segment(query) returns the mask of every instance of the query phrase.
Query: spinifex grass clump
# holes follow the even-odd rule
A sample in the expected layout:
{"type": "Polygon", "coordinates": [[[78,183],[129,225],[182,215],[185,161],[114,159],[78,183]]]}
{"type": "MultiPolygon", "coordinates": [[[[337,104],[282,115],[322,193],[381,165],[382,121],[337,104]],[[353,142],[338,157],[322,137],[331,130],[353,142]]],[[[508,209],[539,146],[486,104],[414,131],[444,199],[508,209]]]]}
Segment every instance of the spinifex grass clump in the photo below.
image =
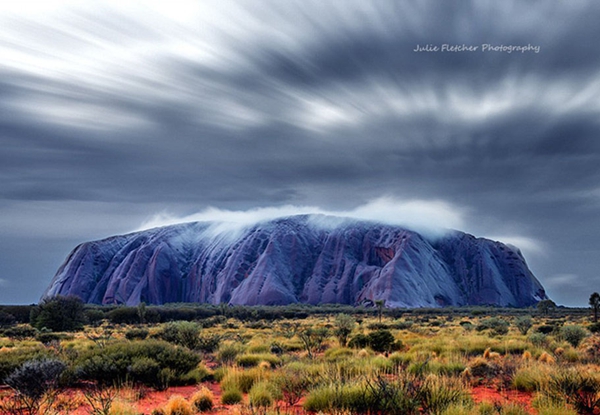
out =
{"type": "Polygon", "coordinates": [[[228,369],[225,375],[221,381],[222,390],[237,389],[244,393],[248,393],[254,384],[263,380],[267,380],[270,374],[261,368],[254,368],[245,370],[234,367],[229,369],[228,369]]]}
{"type": "Polygon", "coordinates": [[[163,409],[164,415],[194,415],[194,411],[190,403],[181,396],[179,395],[173,395],[169,400],[163,409]]]}
{"type": "Polygon", "coordinates": [[[195,409],[199,412],[204,412],[212,410],[213,406],[214,397],[211,391],[207,387],[203,387],[193,395],[191,399],[192,404],[195,409]]]}
{"type": "Polygon", "coordinates": [[[437,414],[442,412],[450,406],[454,404],[461,404],[470,402],[471,400],[469,392],[465,384],[459,379],[440,376],[430,375],[422,382],[418,395],[423,409],[426,413],[437,414]]]}
{"type": "Polygon", "coordinates": [[[598,375],[582,368],[571,368],[565,369],[561,368],[551,374],[544,393],[548,396],[556,401],[565,401],[576,409],[579,413],[586,414],[592,414],[595,408],[600,408],[600,379],[598,375]]]}
{"type": "Polygon", "coordinates": [[[274,400],[272,391],[269,384],[267,382],[263,381],[254,384],[249,392],[249,397],[250,405],[254,407],[267,407],[271,406],[274,400]]]}

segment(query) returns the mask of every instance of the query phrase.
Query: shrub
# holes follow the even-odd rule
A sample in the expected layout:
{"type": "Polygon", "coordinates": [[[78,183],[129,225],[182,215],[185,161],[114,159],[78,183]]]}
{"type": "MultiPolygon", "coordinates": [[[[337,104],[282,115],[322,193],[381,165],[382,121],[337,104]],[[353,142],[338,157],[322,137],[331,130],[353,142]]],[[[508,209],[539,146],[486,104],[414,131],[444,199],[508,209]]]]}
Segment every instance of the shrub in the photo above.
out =
{"type": "Polygon", "coordinates": [[[160,331],[153,336],[171,343],[181,345],[189,349],[194,350],[198,348],[200,344],[200,340],[199,336],[201,327],[196,323],[185,321],[178,322],[167,323],[160,331]]]}
{"type": "Polygon", "coordinates": [[[571,344],[573,347],[577,347],[581,342],[584,339],[588,336],[588,332],[582,327],[578,325],[571,325],[567,326],[563,326],[559,331],[559,337],[564,340],[571,344]]]}
{"type": "Polygon", "coordinates": [[[158,377],[161,367],[157,361],[149,357],[138,357],[133,360],[132,364],[128,367],[128,372],[132,381],[146,385],[156,385],[156,381],[158,377]]]}
{"type": "Polygon", "coordinates": [[[125,335],[126,339],[131,340],[142,340],[146,339],[149,333],[150,332],[146,329],[142,328],[135,328],[129,330],[125,332],[125,335]]]}
{"type": "Polygon", "coordinates": [[[514,323],[517,328],[521,333],[521,334],[526,335],[529,330],[532,326],[533,325],[532,318],[529,316],[524,316],[516,319],[514,323]]]}
{"type": "Polygon", "coordinates": [[[92,308],[94,309],[86,309],[84,312],[84,317],[87,322],[95,326],[99,325],[100,322],[105,319],[106,316],[104,312],[98,309],[92,308]]]}
{"type": "Polygon", "coordinates": [[[138,314],[137,307],[130,307],[120,306],[108,312],[106,316],[111,323],[116,324],[135,324],[139,323],[140,319],[138,314]]]}
{"type": "Polygon", "coordinates": [[[223,364],[229,364],[233,363],[238,355],[242,352],[242,348],[240,345],[233,343],[225,343],[220,346],[217,353],[217,360],[223,364]]]}
{"type": "Polygon", "coordinates": [[[46,345],[47,345],[53,342],[58,342],[62,339],[66,337],[58,333],[46,332],[41,332],[36,335],[36,339],[40,342],[46,345]]]}
{"type": "Polygon", "coordinates": [[[33,399],[38,400],[48,391],[56,387],[60,376],[67,367],[62,361],[54,359],[45,359],[43,360],[34,360],[26,362],[19,368],[6,378],[4,382],[9,386],[21,394],[33,399]]]}
{"type": "Polygon", "coordinates": [[[381,352],[388,352],[392,350],[392,346],[395,341],[394,337],[389,330],[379,330],[369,333],[368,337],[369,345],[374,351],[381,352]]]}
{"type": "Polygon", "coordinates": [[[182,396],[178,395],[173,395],[169,400],[165,406],[164,411],[165,415],[193,415],[194,413],[193,409],[190,403],[183,398],[182,396]]]}
{"type": "Polygon", "coordinates": [[[556,330],[556,326],[552,325],[541,325],[536,328],[536,332],[544,334],[549,334],[556,330]]]}
{"type": "Polygon", "coordinates": [[[50,352],[40,345],[35,347],[20,347],[4,351],[0,355],[0,382],[2,382],[6,377],[19,368],[26,362],[32,360],[42,360],[50,357],[50,352]]]}
{"type": "Polygon", "coordinates": [[[8,328],[3,331],[3,335],[12,339],[23,340],[28,338],[32,338],[36,336],[39,331],[27,324],[25,325],[20,325],[13,327],[8,328]]]}
{"type": "Polygon", "coordinates": [[[546,334],[540,332],[536,332],[529,335],[528,340],[534,345],[538,347],[543,347],[547,345],[548,343],[548,339],[546,334]]]}
{"type": "Polygon", "coordinates": [[[266,407],[270,406],[273,402],[273,398],[271,393],[269,389],[269,385],[265,382],[260,382],[253,385],[249,392],[249,400],[251,405],[257,407],[266,407]]]}
{"type": "Polygon", "coordinates": [[[56,296],[44,300],[36,307],[31,310],[31,325],[39,329],[46,328],[53,331],[74,331],[79,330],[83,327],[84,321],[84,307],[83,302],[80,298],[73,296],[56,296]]]}
{"type": "Polygon", "coordinates": [[[486,319],[482,320],[476,328],[477,331],[490,330],[493,335],[504,335],[508,333],[509,327],[509,323],[506,321],[497,317],[493,317],[486,319]]]}
{"type": "Polygon", "coordinates": [[[0,327],[5,328],[3,327],[8,327],[12,326],[17,323],[16,322],[16,318],[11,314],[3,311],[0,311],[0,327]]]}
{"type": "Polygon", "coordinates": [[[600,331],[600,322],[598,323],[594,323],[589,326],[588,325],[588,330],[592,333],[599,333],[600,331]]]}
{"type": "Polygon", "coordinates": [[[278,387],[282,395],[284,401],[290,406],[292,406],[300,400],[312,383],[305,370],[295,369],[292,367],[284,367],[278,372],[272,380],[273,384],[278,387]]]}
{"type": "Polygon", "coordinates": [[[349,315],[341,313],[337,315],[335,321],[335,328],[334,333],[338,340],[340,346],[345,347],[347,343],[348,337],[352,331],[356,323],[353,317],[349,315]]]}
{"type": "Polygon", "coordinates": [[[348,346],[352,348],[361,349],[365,348],[369,346],[369,339],[366,335],[362,334],[357,334],[356,336],[352,337],[352,338],[348,344],[348,346]]]}
{"type": "Polygon", "coordinates": [[[201,359],[198,355],[184,348],[178,347],[162,341],[154,340],[146,340],[144,341],[126,342],[110,344],[102,348],[98,347],[81,354],[76,363],[76,375],[83,380],[90,380],[109,385],[123,382],[134,373],[138,378],[140,382],[148,386],[163,387],[169,384],[185,384],[185,375],[196,368],[201,359]],[[156,362],[160,369],[157,376],[153,381],[149,374],[154,373],[156,368],[152,360],[156,362]]]}
{"type": "Polygon", "coordinates": [[[237,403],[241,402],[243,397],[242,393],[239,389],[235,388],[230,388],[228,389],[224,389],[221,396],[221,400],[222,404],[227,405],[237,404],[237,403]]]}
{"type": "Polygon", "coordinates": [[[192,404],[195,409],[200,412],[204,412],[212,410],[214,397],[211,391],[207,387],[203,387],[193,395],[191,399],[192,404]]]}
{"type": "Polygon", "coordinates": [[[43,360],[34,360],[26,362],[5,379],[4,383],[17,392],[11,399],[15,405],[27,409],[28,413],[32,414],[36,414],[42,405],[52,403],[57,392],[58,381],[66,366],[62,361],[54,359],[45,359],[43,360]]]}

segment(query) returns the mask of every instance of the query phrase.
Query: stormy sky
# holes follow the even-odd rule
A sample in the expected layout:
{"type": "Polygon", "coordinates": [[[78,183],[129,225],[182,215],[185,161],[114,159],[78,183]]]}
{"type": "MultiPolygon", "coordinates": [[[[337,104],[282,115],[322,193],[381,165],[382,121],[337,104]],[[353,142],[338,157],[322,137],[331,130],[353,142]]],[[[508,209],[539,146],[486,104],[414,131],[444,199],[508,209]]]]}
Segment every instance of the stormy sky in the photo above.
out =
{"type": "Polygon", "coordinates": [[[591,292],[600,290],[600,3],[596,1],[409,1],[405,0],[257,1],[26,1],[0,2],[0,303],[36,303],[62,261],[78,243],[147,227],[191,219],[261,218],[306,211],[337,212],[420,225],[454,228],[519,246],[536,276],[558,304],[585,306],[591,292]],[[441,51],[443,45],[471,46],[475,50],[441,51]],[[417,45],[441,50],[416,53],[417,45]]]}

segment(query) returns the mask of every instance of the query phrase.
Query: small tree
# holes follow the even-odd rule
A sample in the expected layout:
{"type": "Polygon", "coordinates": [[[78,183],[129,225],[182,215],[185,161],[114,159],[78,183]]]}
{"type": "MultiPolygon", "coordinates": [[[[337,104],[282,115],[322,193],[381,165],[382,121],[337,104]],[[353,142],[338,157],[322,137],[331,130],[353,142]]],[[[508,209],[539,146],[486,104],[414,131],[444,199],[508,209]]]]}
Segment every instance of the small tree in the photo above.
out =
{"type": "Polygon", "coordinates": [[[142,302],[138,304],[137,308],[137,312],[140,322],[140,324],[145,324],[146,320],[146,311],[147,313],[146,304],[143,302],[142,302]]]}
{"type": "Polygon", "coordinates": [[[336,328],[334,332],[340,344],[340,346],[344,347],[346,346],[348,337],[351,333],[356,323],[353,317],[346,314],[339,314],[336,316],[335,323],[336,328]]]}
{"type": "Polygon", "coordinates": [[[298,332],[298,336],[302,342],[304,347],[307,352],[308,357],[312,359],[314,356],[314,352],[320,350],[322,344],[329,334],[328,328],[321,327],[316,328],[309,328],[302,330],[298,332]]]}
{"type": "Polygon", "coordinates": [[[556,306],[556,305],[552,300],[548,299],[544,299],[546,300],[542,300],[537,304],[537,308],[543,315],[548,315],[550,311],[557,307],[556,306]]]}
{"type": "Polygon", "coordinates": [[[81,329],[85,321],[84,308],[83,302],[80,298],[73,296],[60,296],[48,298],[42,301],[39,305],[32,309],[30,319],[32,325],[38,329],[45,328],[54,331],[75,331],[81,329]]]}
{"type": "Polygon", "coordinates": [[[514,324],[521,333],[521,334],[526,335],[529,330],[532,326],[533,325],[532,318],[529,316],[524,316],[517,318],[514,323],[514,324]]]}
{"type": "Polygon", "coordinates": [[[600,309],[600,295],[597,291],[590,295],[589,301],[589,305],[591,306],[593,312],[594,322],[598,322],[598,313],[600,309]]]}
{"type": "Polygon", "coordinates": [[[378,315],[379,323],[381,323],[382,319],[383,309],[385,305],[385,300],[376,300],[375,303],[377,307],[378,311],[378,315]]]}

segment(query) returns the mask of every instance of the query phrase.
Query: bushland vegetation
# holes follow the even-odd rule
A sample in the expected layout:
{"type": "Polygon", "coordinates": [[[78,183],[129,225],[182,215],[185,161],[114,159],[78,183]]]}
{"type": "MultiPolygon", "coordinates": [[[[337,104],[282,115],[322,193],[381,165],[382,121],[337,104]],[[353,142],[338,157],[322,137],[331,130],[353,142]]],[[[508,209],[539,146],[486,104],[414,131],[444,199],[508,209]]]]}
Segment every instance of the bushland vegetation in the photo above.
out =
{"type": "Polygon", "coordinates": [[[73,298],[54,298],[35,306],[0,306],[0,413],[9,415],[62,414],[78,415],[231,413],[236,414],[469,414],[592,414],[600,411],[600,337],[593,309],[566,309],[554,306],[525,309],[478,307],[417,310],[339,306],[232,307],[223,305],[173,304],[163,306],[107,307],[85,305],[73,298]],[[149,410],[140,404],[148,393],[165,393],[173,396],[149,410]],[[193,390],[186,396],[169,392],[185,386],[193,390]]]}

